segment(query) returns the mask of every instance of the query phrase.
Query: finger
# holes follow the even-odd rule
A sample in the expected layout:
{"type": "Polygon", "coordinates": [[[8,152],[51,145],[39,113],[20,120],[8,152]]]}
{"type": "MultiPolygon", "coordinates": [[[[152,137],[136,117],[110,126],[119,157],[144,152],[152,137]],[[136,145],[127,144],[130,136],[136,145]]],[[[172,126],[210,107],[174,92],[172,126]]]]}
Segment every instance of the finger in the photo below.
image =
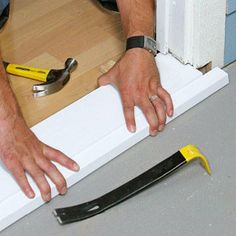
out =
{"type": "Polygon", "coordinates": [[[134,104],[131,99],[127,96],[122,96],[123,109],[124,113],[125,120],[126,124],[128,130],[132,133],[136,132],[136,125],[134,115],[134,104]]]}
{"type": "Polygon", "coordinates": [[[46,202],[50,201],[51,199],[51,189],[43,172],[36,164],[35,162],[31,161],[32,162],[28,162],[26,167],[25,168],[27,172],[31,175],[39,189],[43,200],[46,202]]]}
{"type": "MultiPolygon", "coordinates": [[[[154,98],[154,100],[152,99],[151,101],[151,99],[149,100],[153,103],[155,99],[156,100],[160,102],[160,97],[158,95],[158,84],[157,80],[155,80],[153,79],[150,84],[150,94],[149,98],[154,97],[152,96],[157,96],[157,99],[154,98]]],[[[165,110],[166,113],[166,107],[164,102],[163,107],[165,110]]],[[[155,106],[156,112],[158,109],[157,110],[155,106]]],[[[158,103],[157,104],[158,106],[158,103]]]]}
{"type": "Polygon", "coordinates": [[[173,107],[173,103],[170,95],[164,88],[160,87],[157,89],[157,93],[160,98],[164,101],[166,108],[167,115],[170,117],[173,116],[173,112],[174,108],[173,107]]]}
{"type": "Polygon", "coordinates": [[[99,86],[103,86],[107,85],[111,83],[110,79],[108,75],[108,73],[106,73],[104,74],[98,78],[98,82],[99,86]]]}
{"type": "Polygon", "coordinates": [[[49,161],[45,158],[40,158],[40,159],[37,163],[39,167],[43,170],[52,181],[55,185],[57,189],[60,194],[65,194],[67,191],[67,187],[65,179],[63,176],[56,167],[55,165],[54,165],[49,161]]]}
{"type": "Polygon", "coordinates": [[[98,82],[99,86],[104,86],[110,84],[115,84],[115,78],[119,77],[118,76],[119,61],[117,62],[111,61],[106,65],[108,66],[104,66],[107,68],[103,68],[103,71],[105,71],[103,75],[102,75],[98,78],[98,82]]]}
{"type": "Polygon", "coordinates": [[[153,101],[152,102],[153,105],[156,111],[157,116],[158,120],[158,122],[159,128],[158,126],[158,131],[162,131],[164,128],[166,121],[166,109],[164,104],[160,98],[158,98],[153,101]]]}
{"type": "Polygon", "coordinates": [[[35,196],[35,194],[28,181],[23,168],[21,164],[17,161],[16,160],[10,164],[10,166],[9,167],[8,163],[5,163],[7,167],[14,177],[16,181],[24,193],[28,198],[34,198],[35,196]],[[12,164],[14,165],[11,166],[11,164],[12,164]]]}
{"type": "Polygon", "coordinates": [[[143,112],[148,122],[150,127],[149,130],[151,136],[155,136],[157,134],[158,130],[158,120],[156,112],[154,108],[154,107],[149,100],[150,99],[144,99],[139,105],[139,106],[143,112]]]}
{"type": "Polygon", "coordinates": [[[74,171],[79,171],[80,168],[78,164],[73,160],[64,154],[62,152],[47,145],[42,143],[43,147],[43,153],[45,157],[52,161],[54,161],[67,168],[74,171]]]}

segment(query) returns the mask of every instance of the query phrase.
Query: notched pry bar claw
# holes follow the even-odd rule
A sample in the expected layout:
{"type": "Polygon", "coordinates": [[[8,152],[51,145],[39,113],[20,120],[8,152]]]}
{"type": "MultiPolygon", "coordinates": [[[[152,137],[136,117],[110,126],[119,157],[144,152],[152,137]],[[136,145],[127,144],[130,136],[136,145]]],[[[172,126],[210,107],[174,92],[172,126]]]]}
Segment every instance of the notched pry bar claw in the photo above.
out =
{"type": "Polygon", "coordinates": [[[43,83],[35,85],[33,85],[32,89],[34,98],[35,97],[39,97],[51,94],[56,92],[62,89],[68,81],[69,81],[71,72],[73,72],[76,68],[78,64],[76,60],[72,58],[68,58],[65,63],[65,68],[63,69],[51,69],[51,70],[35,68],[16,64],[12,64],[5,62],[4,61],[4,66],[7,72],[10,74],[16,75],[36,80],[43,81],[43,83]]]}
{"type": "Polygon", "coordinates": [[[104,195],[98,198],[88,202],[74,206],[70,207],[62,208],[55,209],[53,212],[57,219],[60,224],[65,224],[83,220],[98,214],[120,203],[142,191],[169,175],[181,167],[185,165],[196,158],[200,158],[202,166],[205,168],[209,175],[211,174],[211,170],[207,160],[194,145],[187,145],[171,156],[158,164],[137,177],[131,180],[123,185],[104,195]]]}

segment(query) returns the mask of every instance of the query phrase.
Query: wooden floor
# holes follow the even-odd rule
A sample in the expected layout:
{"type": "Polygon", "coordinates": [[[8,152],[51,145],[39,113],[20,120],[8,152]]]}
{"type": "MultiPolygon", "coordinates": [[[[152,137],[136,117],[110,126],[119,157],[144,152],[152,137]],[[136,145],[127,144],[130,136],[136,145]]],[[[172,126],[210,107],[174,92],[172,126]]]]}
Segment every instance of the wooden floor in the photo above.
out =
{"type": "Polygon", "coordinates": [[[9,76],[14,91],[16,95],[27,123],[30,127],[42,120],[93,90],[97,87],[97,78],[101,73],[99,69],[101,65],[105,64],[111,59],[117,59],[123,51],[124,47],[120,18],[118,14],[112,14],[102,10],[93,0],[33,0],[11,0],[11,15],[7,24],[0,34],[2,55],[5,61],[48,69],[57,68],[63,68],[66,58],[71,57],[76,58],[79,63],[77,70],[73,74],[68,84],[58,93],[48,96],[40,98],[33,98],[31,90],[33,84],[38,82],[14,76],[9,76]]]}

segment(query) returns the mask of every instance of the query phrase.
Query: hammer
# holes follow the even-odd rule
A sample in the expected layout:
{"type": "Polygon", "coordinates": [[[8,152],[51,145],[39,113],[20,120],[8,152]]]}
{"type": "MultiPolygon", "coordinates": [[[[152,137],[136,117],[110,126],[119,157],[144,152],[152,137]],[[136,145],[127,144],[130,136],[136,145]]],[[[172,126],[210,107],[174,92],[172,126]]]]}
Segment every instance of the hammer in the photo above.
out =
{"type": "Polygon", "coordinates": [[[40,81],[44,82],[40,84],[33,85],[32,89],[34,98],[35,97],[39,97],[44,96],[55,93],[63,88],[69,80],[70,78],[70,73],[74,71],[79,63],[74,59],[72,58],[68,58],[65,63],[65,68],[63,69],[50,69],[52,70],[35,68],[22,65],[7,63],[9,62],[3,62],[5,68],[7,72],[7,73],[32,79],[40,81]]]}

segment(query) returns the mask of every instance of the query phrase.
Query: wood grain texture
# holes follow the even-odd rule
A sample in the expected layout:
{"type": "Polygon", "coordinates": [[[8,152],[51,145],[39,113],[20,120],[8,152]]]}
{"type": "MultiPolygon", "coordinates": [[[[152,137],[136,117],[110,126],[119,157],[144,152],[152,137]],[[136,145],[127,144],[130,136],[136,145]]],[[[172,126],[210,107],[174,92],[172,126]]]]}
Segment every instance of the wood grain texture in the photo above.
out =
{"type": "Polygon", "coordinates": [[[77,70],[73,73],[69,82],[60,92],[52,95],[40,98],[32,98],[31,86],[38,82],[14,76],[9,76],[11,84],[28,125],[31,127],[42,120],[93,90],[97,87],[97,77],[101,75],[99,68],[103,64],[112,59],[117,59],[122,53],[124,49],[124,42],[119,14],[113,14],[103,10],[97,5],[96,1],[90,0],[52,0],[48,1],[44,0],[12,0],[10,18],[5,27],[0,34],[2,55],[4,60],[15,63],[51,69],[63,68],[66,58],[73,57],[77,59],[79,63],[77,70]]]}

